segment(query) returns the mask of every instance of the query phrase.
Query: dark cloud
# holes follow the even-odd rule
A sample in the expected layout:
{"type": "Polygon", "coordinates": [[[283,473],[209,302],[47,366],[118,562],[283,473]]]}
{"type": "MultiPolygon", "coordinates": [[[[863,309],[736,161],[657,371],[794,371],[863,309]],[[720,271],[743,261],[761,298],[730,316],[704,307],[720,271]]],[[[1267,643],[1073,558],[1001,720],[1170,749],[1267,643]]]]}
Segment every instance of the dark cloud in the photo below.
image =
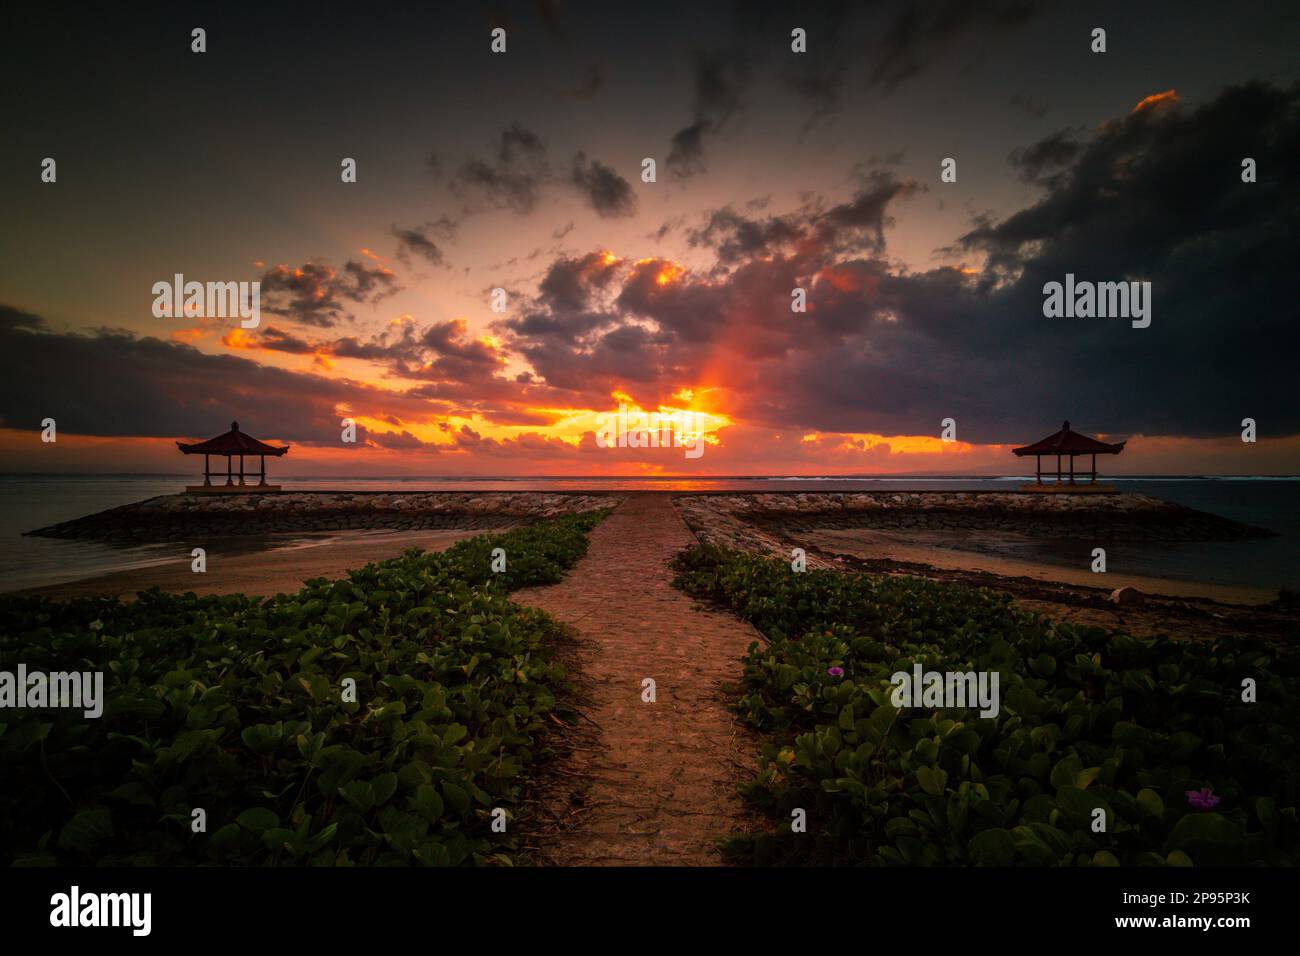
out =
{"type": "Polygon", "coordinates": [[[657,229],[646,235],[646,238],[650,239],[656,242],[660,242],[675,230],[680,228],[683,224],[684,218],[680,216],[675,216],[663,222],[657,229]]]}
{"type": "Polygon", "coordinates": [[[755,218],[726,206],[689,233],[693,245],[716,252],[716,268],[692,273],[661,259],[618,263],[597,296],[581,283],[582,260],[565,260],[526,317],[510,324],[511,346],[546,384],[592,402],[621,386],[647,405],[682,384],[717,386],[727,392],[727,413],[757,425],[825,431],[936,434],[941,418],[956,417],[964,441],[1028,441],[1066,417],[1105,434],[1230,435],[1243,417],[1268,418],[1272,434],[1300,434],[1300,403],[1291,390],[1295,350],[1286,346],[1300,322],[1294,287],[1294,252],[1299,247],[1300,91],[1255,84],[1230,89],[1196,109],[1166,101],[1081,133],[1055,134],[1016,153],[1016,165],[1032,171],[1041,197],[1016,213],[976,224],[954,248],[986,262],[981,270],[945,266],[921,272],[902,270],[886,257],[885,237],[899,203],[920,188],[877,169],[844,203],[810,202],[795,212],[755,218]],[[1125,319],[1048,319],[1043,316],[1043,284],[1070,274],[1096,281],[1151,281],[1153,324],[1136,330],[1125,319]],[[790,291],[797,286],[808,290],[808,313],[791,313],[790,291]],[[1241,182],[1242,155],[1258,160],[1259,183],[1241,182]]]}
{"type": "MultiPolygon", "coordinates": [[[[569,173],[563,176],[552,169],[546,147],[535,133],[516,124],[503,131],[495,155],[491,160],[472,159],[464,163],[449,187],[464,203],[462,214],[467,216],[492,209],[510,209],[523,215],[535,209],[548,185],[563,184],[576,189],[586,204],[603,218],[625,217],[636,213],[637,198],[628,181],[611,167],[579,151],[574,155],[569,173]]],[[[555,234],[558,239],[568,232],[568,228],[555,234]]]]}
{"type": "Polygon", "coordinates": [[[274,351],[279,351],[294,354],[311,354],[315,348],[306,340],[273,326],[267,326],[258,337],[258,342],[262,348],[274,351]]]}
{"type": "Polygon", "coordinates": [[[911,196],[924,187],[912,181],[900,181],[888,172],[877,170],[868,174],[863,187],[848,202],[837,205],[814,219],[819,235],[837,248],[881,252],[885,246],[884,229],[894,222],[886,213],[889,205],[899,199],[911,196]]]}
{"type": "Polygon", "coordinates": [[[278,369],[239,356],[206,354],[188,345],[114,332],[78,334],[33,331],[0,323],[0,423],[12,429],[39,429],[42,418],[53,417],[64,434],[185,438],[208,438],[236,419],[254,436],[300,443],[336,444],[340,437],[339,408],[355,407],[412,418],[426,418],[433,405],[355,382],[278,369]]]}
{"type": "Polygon", "coordinates": [[[760,219],[748,217],[728,207],[713,212],[703,227],[687,231],[690,245],[713,248],[721,264],[728,265],[751,258],[772,255],[780,251],[792,254],[802,246],[804,255],[810,251],[809,243],[831,250],[880,252],[885,246],[884,230],[894,222],[886,212],[890,204],[910,196],[923,188],[913,181],[898,180],[890,172],[875,170],[864,175],[862,187],[847,201],[824,210],[812,206],[797,213],[760,219]]]}
{"type": "Polygon", "coordinates": [[[466,212],[505,208],[521,213],[530,212],[537,204],[543,187],[550,175],[546,148],[537,134],[515,123],[502,131],[493,160],[472,159],[463,164],[450,184],[451,190],[465,202],[466,212]]]}
{"type": "Polygon", "coordinates": [[[398,449],[456,450],[460,439],[449,446],[427,444],[411,433],[406,423],[446,424],[447,415],[474,416],[502,425],[547,425],[556,417],[529,406],[554,407],[558,393],[529,375],[501,376],[504,358],[495,347],[470,335],[462,319],[420,326],[413,322],[366,341],[350,337],[308,342],[273,326],[239,337],[239,349],[358,358],[382,364],[424,384],[390,389],[350,380],[275,368],[237,354],[209,355],[185,344],[107,330],[86,334],[52,333],[40,318],[0,305],[0,427],[37,431],[43,418],[53,417],[64,434],[134,437],[206,438],[234,419],[256,436],[300,444],[339,445],[341,416],[357,414],[383,421],[400,430],[383,434],[358,428],[359,445],[398,449]]]}
{"type": "Polygon", "coordinates": [[[467,365],[491,369],[503,364],[502,358],[495,348],[482,340],[469,338],[467,324],[463,319],[454,319],[435,323],[425,329],[418,337],[420,344],[441,359],[454,359],[467,365]]]}
{"type": "Polygon", "coordinates": [[[410,265],[413,257],[418,257],[435,266],[446,266],[445,256],[442,249],[434,240],[435,237],[446,240],[455,235],[456,227],[448,217],[442,217],[439,221],[427,223],[422,226],[402,228],[395,226],[391,228],[392,235],[398,239],[397,257],[403,264],[410,265]]]}
{"type": "Polygon", "coordinates": [[[345,296],[359,302],[374,302],[402,291],[392,271],[380,266],[371,267],[350,259],[344,266],[345,278],[340,290],[345,296]]]}
{"type": "MultiPolygon", "coordinates": [[[[1029,439],[1065,416],[1104,434],[1225,434],[1243,417],[1267,417],[1274,434],[1300,432],[1300,404],[1288,391],[1293,353],[1281,348],[1299,321],[1292,284],[1300,209],[1291,184],[1300,173],[1300,93],[1256,83],[1232,89],[1194,109],[1168,98],[1091,130],[1058,132],[1015,152],[1011,161],[1040,191],[1035,201],[1010,215],[978,221],[952,248],[983,267],[904,271],[886,255],[889,227],[903,202],[922,188],[883,169],[859,169],[857,191],[837,203],[811,195],[794,211],[773,210],[770,203],[729,206],[711,212],[686,235],[694,249],[713,252],[713,263],[693,271],[664,258],[623,260],[603,251],[554,259],[517,315],[495,325],[502,342],[473,338],[462,322],[407,323],[370,338],[306,342],[272,327],[263,334],[265,348],[367,359],[406,379],[420,380],[419,397],[440,409],[503,423],[538,424],[536,408],[603,407],[618,388],[651,406],[686,384],[722,388],[728,415],[764,427],[891,434],[934,434],[941,418],[955,417],[964,440],[1008,442],[1029,439]],[[1069,273],[1096,281],[1149,280],[1154,289],[1153,326],[1139,331],[1122,320],[1048,320],[1042,314],[1042,284],[1069,273]],[[1240,158],[1246,151],[1259,161],[1260,182],[1241,183],[1240,158]],[[791,313],[789,292],[806,289],[808,312],[791,313]],[[508,354],[528,368],[505,375],[508,354]]],[[[456,433],[458,448],[486,445],[478,433],[456,433]]]]}
{"type": "Polygon", "coordinates": [[[709,125],[705,120],[698,120],[674,134],[671,140],[669,156],[667,162],[670,171],[680,178],[685,178],[705,171],[707,167],[705,162],[704,137],[709,125]]]}
{"type": "Polygon", "coordinates": [[[314,259],[297,267],[280,264],[269,269],[261,277],[261,307],[263,311],[309,325],[327,328],[334,325],[341,319],[352,317],[348,304],[373,304],[399,292],[402,288],[391,271],[381,266],[369,266],[350,259],[340,273],[322,259],[314,259]]]}
{"type": "Polygon", "coordinates": [[[590,308],[597,293],[607,288],[617,275],[616,259],[603,253],[592,253],[577,258],[563,257],[553,262],[539,284],[539,298],[544,305],[558,312],[579,312],[590,308]]]}
{"type": "MultiPolygon", "coordinates": [[[[1300,202],[1290,184],[1300,171],[1300,92],[1256,84],[1230,89],[1198,109],[1170,108],[1137,112],[1106,124],[1072,149],[1063,149],[1061,136],[1050,137],[1021,156],[1052,156],[1055,171],[1044,179],[1041,200],[1004,219],[979,226],[962,239],[966,249],[988,254],[987,270],[973,279],[947,268],[917,275],[889,275],[852,297],[895,318],[874,326],[870,347],[883,361],[855,360],[817,366],[822,381],[839,381],[842,388],[867,377],[891,387],[874,404],[877,409],[923,408],[932,420],[947,406],[974,440],[1015,440],[1029,432],[1029,417],[1085,419],[1094,429],[1120,433],[1230,435],[1250,408],[1266,408],[1277,434],[1300,432],[1300,403],[1283,384],[1295,352],[1271,347],[1288,340],[1299,318],[1293,284],[1300,202]],[[1048,320],[1042,315],[1043,285],[1068,273],[1093,281],[1150,280],[1154,301],[1152,327],[1138,330],[1123,320],[1048,320]],[[1253,185],[1240,182],[1241,154],[1252,154],[1273,177],[1253,185]]],[[[914,427],[926,418],[892,413],[914,427]]]]}
{"type": "Polygon", "coordinates": [[[771,254],[773,250],[789,245],[806,235],[803,226],[795,217],[771,217],[761,220],[746,217],[729,206],[713,212],[704,227],[688,230],[687,239],[691,246],[705,246],[713,249],[721,263],[728,264],[758,256],[771,254]]]}
{"type": "Polygon", "coordinates": [[[525,339],[535,341],[553,337],[562,340],[571,337],[580,337],[602,326],[617,324],[620,317],[608,313],[590,312],[575,313],[562,311],[528,311],[521,318],[508,320],[500,324],[500,328],[516,333],[525,339]]]}
{"type": "Polygon", "coordinates": [[[287,336],[280,329],[270,328],[259,334],[242,332],[223,341],[232,348],[314,354],[320,363],[335,359],[361,360],[382,367],[389,378],[425,383],[398,393],[405,400],[421,398],[434,402],[425,409],[425,413],[475,415],[500,424],[533,424],[551,420],[552,416],[527,411],[520,407],[532,404],[555,405],[555,393],[529,376],[505,377],[506,355],[494,339],[472,336],[464,319],[455,319],[424,324],[408,317],[367,338],[352,336],[310,341],[287,336]]]}
{"type": "Polygon", "coordinates": [[[741,106],[742,93],[749,81],[749,56],[744,46],[738,45],[722,49],[696,52],[693,65],[693,79],[694,97],[692,122],[673,135],[667,166],[674,175],[684,179],[706,169],[705,152],[705,137],[718,134],[741,106]]]}
{"type": "Polygon", "coordinates": [[[596,160],[588,162],[585,154],[580,153],[575,157],[572,174],[572,183],[579,191],[586,203],[603,218],[613,218],[633,215],[637,210],[637,199],[628,181],[611,168],[596,160]]]}
{"type": "Polygon", "coordinates": [[[1028,181],[1039,180],[1069,166],[1081,151],[1082,147],[1073,130],[1059,130],[1032,145],[1014,150],[1009,159],[1010,163],[1017,168],[1022,178],[1028,181]]]}
{"type": "MultiPolygon", "coordinates": [[[[428,379],[433,378],[463,383],[480,381],[505,362],[495,347],[481,340],[470,337],[465,319],[453,319],[422,326],[409,319],[366,339],[350,336],[307,343],[306,350],[323,356],[364,360],[386,366],[392,374],[408,378],[428,379]]],[[[262,336],[253,342],[268,348],[276,348],[262,336]]]]}
{"type": "Polygon", "coordinates": [[[395,450],[428,449],[438,450],[437,443],[427,443],[405,430],[401,431],[381,433],[373,431],[369,433],[370,441],[380,447],[395,450]]]}
{"type": "Polygon", "coordinates": [[[1031,95],[1023,92],[1017,92],[1011,96],[1008,102],[1011,106],[1018,108],[1031,117],[1038,119],[1043,118],[1048,110],[1048,106],[1031,95]]]}
{"type": "Polygon", "coordinates": [[[1040,0],[926,0],[926,2],[907,3],[884,31],[880,33],[869,57],[868,85],[889,93],[932,66],[964,34],[990,34],[1018,26],[1028,21],[1044,7],[1040,0]]]}
{"type": "Polygon", "coordinates": [[[748,0],[735,6],[735,26],[730,44],[696,54],[693,64],[692,121],[673,134],[667,166],[676,177],[684,178],[706,171],[709,143],[744,106],[745,95],[754,77],[773,70],[806,107],[802,117],[804,130],[842,109],[847,92],[856,84],[888,93],[940,63],[953,45],[968,37],[983,43],[1034,18],[1044,6],[1041,0],[913,0],[884,9],[837,0],[801,7],[794,17],[789,5],[778,0],[748,0]],[[807,53],[795,54],[790,49],[792,26],[806,30],[807,53]],[[865,76],[855,81],[851,71],[865,63],[865,76]]]}
{"type": "Polygon", "coordinates": [[[43,319],[36,315],[19,310],[10,306],[0,304],[0,330],[6,331],[16,329],[38,330],[44,328],[45,324],[43,319]]]}

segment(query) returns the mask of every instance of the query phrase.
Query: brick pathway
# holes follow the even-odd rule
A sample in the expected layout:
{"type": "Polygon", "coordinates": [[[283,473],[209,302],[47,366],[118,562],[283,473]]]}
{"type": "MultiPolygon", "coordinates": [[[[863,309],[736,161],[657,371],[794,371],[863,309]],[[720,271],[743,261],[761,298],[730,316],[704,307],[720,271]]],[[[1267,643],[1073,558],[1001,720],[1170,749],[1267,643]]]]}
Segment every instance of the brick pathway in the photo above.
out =
{"type": "Polygon", "coordinates": [[[741,828],[746,817],[736,786],[755,765],[756,745],[750,733],[736,722],[720,685],[739,682],[741,659],[758,632],[730,615],[698,609],[691,599],[671,586],[671,558],[695,540],[665,494],[630,495],[591,535],[589,552],[559,585],[516,592],[512,599],[541,609],[577,629],[583,707],[594,734],[591,747],[574,751],[559,770],[570,791],[552,796],[547,812],[556,822],[532,839],[544,860],[559,865],[707,865],[721,862],[714,842],[741,828]],[[656,680],[656,703],[642,702],[642,679],[656,680]]]}

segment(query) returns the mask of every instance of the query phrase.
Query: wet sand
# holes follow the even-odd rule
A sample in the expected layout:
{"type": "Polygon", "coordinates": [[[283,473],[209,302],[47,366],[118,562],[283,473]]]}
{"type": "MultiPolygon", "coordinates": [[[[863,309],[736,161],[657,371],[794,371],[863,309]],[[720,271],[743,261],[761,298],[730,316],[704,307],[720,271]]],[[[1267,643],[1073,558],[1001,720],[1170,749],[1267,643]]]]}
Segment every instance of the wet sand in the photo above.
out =
{"type": "Polygon", "coordinates": [[[828,529],[805,534],[811,544],[827,552],[844,554],[867,560],[884,560],[932,567],[943,570],[978,571],[1005,577],[1026,577],[1045,582],[1092,588],[1110,588],[1132,587],[1146,594],[1182,598],[1203,598],[1227,604],[1248,605],[1268,604],[1278,596],[1276,590],[1199,582],[1112,572],[1094,573],[1087,567],[1075,568],[940,546],[932,542],[933,534],[906,533],[860,529],[828,529]]]}
{"type": "Polygon", "coordinates": [[[203,595],[241,593],[257,597],[298,591],[306,580],[322,577],[341,578],[349,570],[397,556],[413,547],[433,552],[445,550],[459,540],[485,533],[477,530],[423,530],[417,531],[367,532],[361,531],[296,540],[293,544],[271,550],[252,550],[246,544],[231,550],[209,548],[206,573],[192,572],[189,550],[179,550],[176,558],[69,582],[34,588],[19,592],[61,598],[108,594],[129,598],[154,586],[165,591],[203,595]]]}
{"type": "Polygon", "coordinates": [[[814,554],[828,566],[859,573],[913,575],[967,587],[987,588],[1008,594],[1016,607],[1064,623],[1122,631],[1136,636],[1215,640],[1229,633],[1292,641],[1300,639],[1300,611],[1275,601],[1276,594],[1258,589],[1209,585],[1198,582],[1090,571],[934,546],[929,542],[918,544],[916,533],[896,536],[889,532],[854,530],[830,530],[803,535],[800,543],[809,545],[810,567],[814,554]],[[1113,588],[1132,586],[1144,595],[1136,605],[1116,605],[1108,599],[1113,588]]]}

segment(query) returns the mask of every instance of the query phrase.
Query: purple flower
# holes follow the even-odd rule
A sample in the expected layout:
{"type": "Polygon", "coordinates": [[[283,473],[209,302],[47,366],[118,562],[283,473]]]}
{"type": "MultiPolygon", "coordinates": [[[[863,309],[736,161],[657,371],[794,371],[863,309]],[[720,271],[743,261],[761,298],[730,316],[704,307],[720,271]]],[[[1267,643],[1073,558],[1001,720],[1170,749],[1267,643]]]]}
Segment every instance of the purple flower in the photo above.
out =
{"type": "Polygon", "coordinates": [[[1221,798],[1213,794],[1212,788],[1205,787],[1198,791],[1194,790],[1185,791],[1189,805],[1195,809],[1204,811],[1211,810],[1221,802],[1221,798]]]}
{"type": "Polygon", "coordinates": [[[827,669],[827,674],[834,677],[842,677],[845,673],[843,668],[838,666],[833,666],[827,669]]]}

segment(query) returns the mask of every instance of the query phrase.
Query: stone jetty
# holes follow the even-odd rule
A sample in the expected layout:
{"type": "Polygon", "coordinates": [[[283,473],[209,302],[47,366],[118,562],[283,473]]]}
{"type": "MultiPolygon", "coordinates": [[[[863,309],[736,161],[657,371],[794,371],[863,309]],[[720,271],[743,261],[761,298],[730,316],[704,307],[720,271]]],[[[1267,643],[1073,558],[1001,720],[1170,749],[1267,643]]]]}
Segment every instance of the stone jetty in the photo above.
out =
{"type": "Polygon", "coordinates": [[[623,496],[602,494],[511,492],[306,492],[229,495],[180,494],[160,496],[26,533],[37,536],[132,543],[192,540],[199,536],[256,535],[364,530],[495,530],[540,519],[617,506],[623,496]]]}
{"type": "Polygon", "coordinates": [[[768,550],[777,542],[802,532],[832,529],[865,529],[895,531],[982,531],[1019,534],[1032,537],[1086,538],[1099,541],[1160,541],[1165,542],[1237,540],[1272,536],[1276,533],[1144,495],[1127,493],[1078,495],[1005,492],[880,492],[680,495],[675,502],[687,525],[704,542],[749,550],[768,550]]]}

